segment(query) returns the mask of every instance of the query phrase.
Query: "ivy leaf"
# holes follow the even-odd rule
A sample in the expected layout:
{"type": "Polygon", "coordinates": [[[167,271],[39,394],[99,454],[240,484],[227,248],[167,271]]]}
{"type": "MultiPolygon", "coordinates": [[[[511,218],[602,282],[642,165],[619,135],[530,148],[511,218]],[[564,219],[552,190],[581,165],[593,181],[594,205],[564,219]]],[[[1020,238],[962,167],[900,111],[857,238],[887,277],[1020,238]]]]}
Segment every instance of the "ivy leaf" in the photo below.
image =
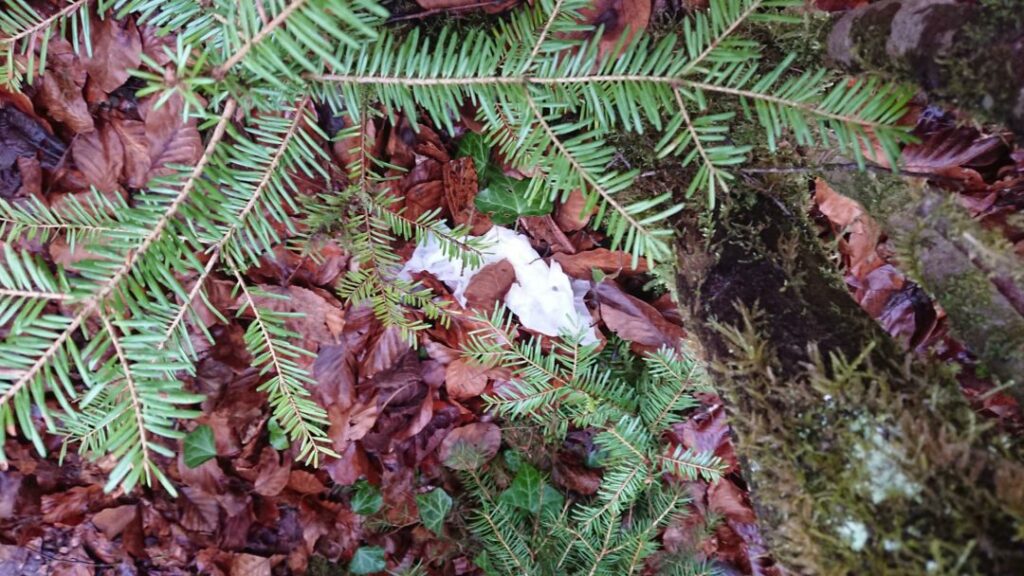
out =
{"type": "MultiPolygon", "coordinates": [[[[460,141],[456,150],[456,157],[469,157],[473,159],[475,171],[482,177],[488,172],[488,168],[490,155],[490,148],[483,135],[471,132],[465,135],[460,141]]],[[[481,185],[486,181],[481,180],[481,185]]]]}
{"type": "Polygon", "coordinates": [[[365,480],[361,480],[356,483],[351,500],[352,511],[361,515],[370,515],[379,511],[383,503],[383,499],[379,489],[365,480]]]}
{"type": "Polygon", "coordinates": [[[444,521],[453,504],[452,498],[442,488],[436,488],[430,492],[416,495],[416,501],[419,511],[420,518],[423,525],[439,536],[443,536],[444,521]]]}
{"type": "Polygon", "coordinates": [[[189,468],[195,468],[207,461],[217,456],[215,442],[214,433],[211,427],[207,425],[200,425],[186,436],[183,443],[185,464],[189,468]]]}
{"type": "Polygon", "coordinates": [[[357,549],[349,565],[349,573],[357,575],[366,575],[384,571],[386,567],[385,552],[383,548],[376,546],[362,546],[357,549]]]}
{"type": "Polygon", "coordinates": [[[494,223],[501,225],[508,225],[514,223],[519,216],[537,216],[549,214],[553,206],[549,198],[542,198],[528,199],[527,192],[529,185],[529,180],[517,180],[501,175],[493,180],[488,186],[478,192],[475,202],[477,209],[489,215],[494,223]]]}
{"type": "Polygon", "coordinates": [[[280,451],[286,450],[290,445],[287,435],[274,418],[270,418],[268,421],[269,442],[272,447],[280,451]]]}
{"type": "Polygon", "coordinates": [[[515,478],[509,488],[503,492],[499,498],[499,502],[518,507],[531,513],[536,514],[546,509],[560,510],[564,502],[564,496],[547,483],[541,473],[530,464],[523,462],[515,478]]]}

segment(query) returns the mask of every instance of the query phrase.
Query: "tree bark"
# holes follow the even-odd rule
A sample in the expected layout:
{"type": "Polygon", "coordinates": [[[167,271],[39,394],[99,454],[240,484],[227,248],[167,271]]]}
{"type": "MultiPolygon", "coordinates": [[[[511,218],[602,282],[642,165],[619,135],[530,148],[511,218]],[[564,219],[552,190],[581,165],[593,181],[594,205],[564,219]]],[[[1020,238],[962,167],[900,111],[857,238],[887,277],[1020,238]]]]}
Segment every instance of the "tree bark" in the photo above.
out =
{"type": "Polygon", "coordinates": [[[836,63],[852,71],[871,70],[919,84],[933,96],[972,112],[979,118],[1006,125],[1020,135],[1024,135],[1024,13],[1018,0],[982,0],[970,3],[957,0],[884,0],[848,12],[837,21],[828,40],[829,55],[836,63]]]}
{"type": "MultiPolygon", "coordinates": [[[[678,288],[719,376],[719,386],[731,408],[730,418],[763,533],[780,564],[794,574],[1012,574],[1024,564],[1024,549],[1013,540],[1024,520],[1024,472],[1018,443],[975,420],[949,368],[910,359],[856,304],[826,258],[805,210],[806,189],[789,183],[788,199],[767,191],[733,190],[738,196],[718,218],[718,235],[708,251],[695,238],[681,240],[678,288]]],[[[786,188],[774,182],[771,191],[786,188]]]]}
{"type": "MultiPolygon", "coordinates": [[[[907,274],[941,305],[948,317],[952,331],[979,359],[983,371],[1006,383],[1016,380],[1019,384],[1024,373],[1024,271],[1012,245],[996,231],[986,230],[969,216],[952,195],[935,190],[923,183],[915,185],[900,177],[867,173],[833,172],[824,176],[836,190],[857,201],[882,225],[896,250],[901,266],[907,274]]],[[[1009,386],[1008,391],[1024,404],[1024,386],[1009,386]]]]}

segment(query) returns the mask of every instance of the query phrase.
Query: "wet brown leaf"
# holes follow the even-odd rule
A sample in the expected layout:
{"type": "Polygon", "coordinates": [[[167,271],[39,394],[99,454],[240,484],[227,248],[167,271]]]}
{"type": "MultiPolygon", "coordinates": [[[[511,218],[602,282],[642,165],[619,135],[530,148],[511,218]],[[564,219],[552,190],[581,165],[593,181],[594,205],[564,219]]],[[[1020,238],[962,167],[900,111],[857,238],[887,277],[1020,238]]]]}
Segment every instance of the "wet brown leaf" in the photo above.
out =
{"type": "Polygon", "coordinates": [[[71,147],[72,157],[75,164],[81,172],[86,184],[94,187],[101,192],[111,192],[119,189],[119,183],[124,166],[125,152],[117,131],[109,124],[104,124],[97,129],[76,138],[71,147]]]}
{"type": "Polygon", "coordinates": [[[217,499],[214,495],[199,489],[187,486],[181,488],[180,502],[181,516],[181,525],[187,529],[197,532],[208,533],[214,533],[220,524],[220,509],[217,499]]]}
{"type": "Polygon", "coordinates": [[[487,215],[476,211],[475,200],[478,190],[477,175],[472,158],[464,157],[452,160],[442,165],[442,176],[444,200],[445,206],[449,211],[456,225],[470,225],[470,232],[474,235],[482,235],[493,227],[493,223],[487,215]]]}
{"type": "Polygon", "coordinates": [[[144,120],[150,160],[150,168],[145,180],[174,173],[172,169],[168,168],[168,164],[195,165],[202,155],[203,145],[194,119],[184,120],[182,116],[184,101],[179,95],[170,97],[159,109],[155,107],[157,100],[156,96],[148,98],[139,104],[139,112],[144,120]]]}
{"type": "Polygon", "coordinates": [[[107,538],[112,539],[121,534],[129,524],[138,517],[138,509],[136,505],[124,505],[105,509],[95,514],[92,518],[93,523],[107,538]]]}
{"type": "Polygon", "coordinates": [[[272,576],[271,563],[269,558],[262,557],[249,554],[237,554],[234,559],[231,565],[230,576],[272,576]]]}
{"type": "Polygon", "coordinates": [[[146,185],[152,163],[149,151],[149,142],[145,123],[141,121],[115,117],[111,120],[110,124],[117,133],[123,149],[124,185],[133,188],[140,188],[146,185]]]}
{"type": "Polygon", "coordinates": [[[78,486],[59,493],[43,496],[41,502],[41,510],[43,514],[43,521],[49,523],[59,523],[71,525],[79,523],[85,514],[92,508],[101,504],[103,491],[101,485],[91,485],[89,486],[78,486]]]}
{"type": "Polygon", "coordinates": [[[287,486],[290,479],[291,466],[289,462],[282,463],[279,453],[268,445],[262,451],[257,469],[258,474],[254,486],[254,492],[261,495],[270,497],[278,495],[287,486]]]}
{"type": "Polygon", "coordinates": [[[534,216],[520,217],[518,221],[521,228],[531,239],[531,243],[541,254],[556,253],[574,253],[576,249],[564,232],[558,227],[550,215],[534,216]]]}
{"type": "Polygon", "coordinates": [[[628,45],[636,35],[645,29],[651,16],[652,0],[595,0],[590,7],[580,10],[582,22],[595,26],[603,26],[603,33],[601,37],[599,50],[602,56],[608,56],[617,43],[623,41],[623,45],[628,45]]]}
{"type": "Polygon", "coordinates": [[[596,207],[584,212],[586,205],[586,199],[581,190],[573,190],[565,201],[559,204],[556,210],[554,218],[556,223],[561,230],[567,233],[584,229],[596,210],[596,207]]]}
{"type": "Polygon", "coordinates": [[[756,518],[746,493],[728,479],[723,479],[709,487],[708,491],[709,507],[711,511],[721,515],[731,521],[743,523],[754,523],[756,518]]]}

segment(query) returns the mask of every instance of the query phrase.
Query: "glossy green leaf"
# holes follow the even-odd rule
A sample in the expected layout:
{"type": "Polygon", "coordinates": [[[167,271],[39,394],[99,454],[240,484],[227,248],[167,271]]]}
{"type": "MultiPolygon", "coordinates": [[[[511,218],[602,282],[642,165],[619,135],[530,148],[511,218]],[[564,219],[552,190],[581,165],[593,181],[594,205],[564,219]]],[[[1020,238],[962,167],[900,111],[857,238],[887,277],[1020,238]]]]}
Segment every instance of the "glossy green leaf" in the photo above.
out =
{"type": "Polygon", "coordinates": [[[442,488],[436,488],[431,491],[426,493],[415,495],[421,521],[425,526],[439,536],[443,534],[444,522],[446,517],[452,506],[453,502],[452,498],[442,488]]]}
{"type": "Polygon", "coordinates": [[[185,463],[188,468],[194,468],[217,456],[214,435],[212,428],[207,425],[200,425],[186,436],[183,443],[184,447],[184,459],[185,463]]]}
{"type": "Polygon", "coordinates": [[[355,484],[351,499],[351,505],[353,512],[362,515],[370,515],[379,511],[383,504],[382,496],[379,489],[365,480],[361,480],[355,484]]]}
{"type": "Polygon", "coordinates": [[[477,195],[475,202],[477,209],[488,214],[495,223],[501,225],[508,225],[514,223],[519,216],[537,216],[549,214],[554,206],[547,198],[538,198],[532,199],[528,197],[529,180],[515,180],[503,175],[490,182],[489,186],[480,190],[477,195]]]}
{"type": "Polygon", "coordinates": [[[349,565],[349,573],[356,575],[366,575],[384,571],[386,567],[385,552],[383,548],[376,546],[363,546],[357,549],[349,565]]]}

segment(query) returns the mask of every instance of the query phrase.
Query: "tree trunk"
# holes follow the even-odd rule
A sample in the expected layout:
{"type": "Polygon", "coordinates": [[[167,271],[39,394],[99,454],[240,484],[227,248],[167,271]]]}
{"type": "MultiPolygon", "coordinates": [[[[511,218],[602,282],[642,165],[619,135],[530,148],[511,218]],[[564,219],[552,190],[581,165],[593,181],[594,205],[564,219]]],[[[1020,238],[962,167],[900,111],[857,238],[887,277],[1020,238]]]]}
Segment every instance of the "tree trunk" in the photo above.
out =
{"type": "MultiPolygon", "coordinates": [[[[1003,382],[1020,381],[1024,372],[1024,271],[1012,245],[997,231],[986,230],[959,206],[952,195],[935,190],[924,184],[912,185],[902,178],[868,173],[833,172],[824,176],[836,190],[860,203],[870,215],[882,225],[896,250],[901,265],[910,277],[940,304],[947,314],[952,331],[979,359],[981,369],[1003,382]]],[[[1007,388],[1024,405],[1024,385],[1007,388]]]]}
{"type": "Polygon", "coordinates": [[[1019,0],[982,0],[970,3],[956,0],[884,0],[846,13],[833,27],[828,43],[829,56],[837,63],[851,70],[872,70],[919,84],[932,95],[970,111],[979,118],[1006,125],[1020,135],[1024,135],[1024,13],[1019,0]]]}
{"type": "Polygon", "coordinates": [[[774,182],[771,190],[789,189],[789,198],[741,189],[718,218],[718,237],[707,251],[697,238],[680,240],[679,292],[700,330],[699,336],[719,375],[719,385],[731,408],[730,418],[763,531],[777,560],[793,574],[1010,574],[1024,566],[1024,550],[1014,539],[1024,524],[1024,469],[1016,443],[976,420],[948,367],[914,362],[860,310],[827,260],[805,211],[807,188],[774,182]]]}

